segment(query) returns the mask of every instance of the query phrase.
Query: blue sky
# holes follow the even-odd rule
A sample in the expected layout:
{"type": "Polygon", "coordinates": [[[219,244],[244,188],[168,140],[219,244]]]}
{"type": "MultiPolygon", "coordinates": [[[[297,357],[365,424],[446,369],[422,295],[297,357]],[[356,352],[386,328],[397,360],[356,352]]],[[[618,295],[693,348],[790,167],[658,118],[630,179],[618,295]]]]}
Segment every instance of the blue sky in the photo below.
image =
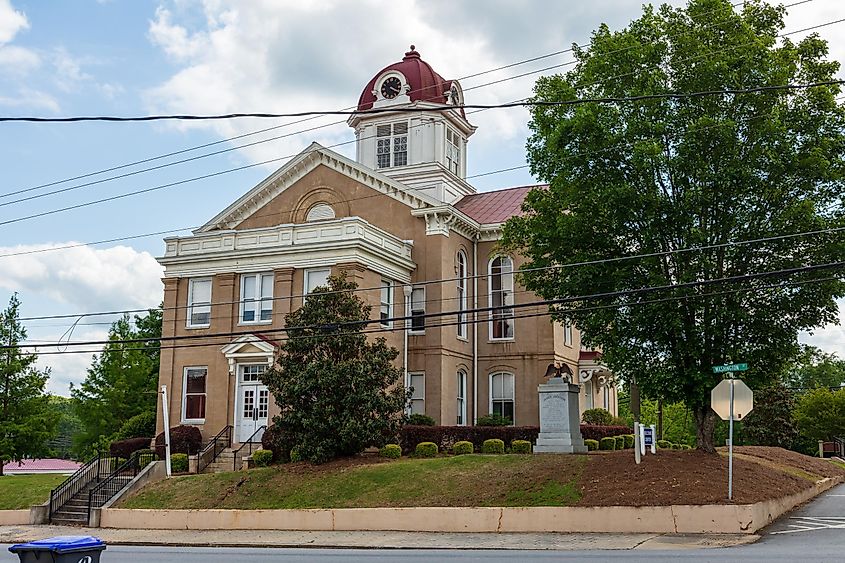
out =
{"type": "MultiPolygon", "coordinates": [[[[364,85],[381,68],[400,59],[410,43],[445,78],[456,78],[583,43],[602,21],[619,28],[640,13],[640,0],[595,0],[588,2],[509,1],[345,1],[89,0],[46,2],[39,0],[0,0],[0,115],[138,115],[161,113],[277,112],[344,108],[355,103],[364,85]]],[[[351,129],[341,124],[172,167],[26,201],[12,201],[142,168],[138,166],[46,188],[30,188],[282,124],[287,120],[242,120],[191,124],[154,123],[0,124],[0,222],[275,158],[283,159],[276,165],[267,165],[103,204],[0,226],[0,255],[200,225],[313,140],[328,146],[352,140],[351,129]]],[[[18,290],[23,302],[23,317],[154,306],[161,300],[160,270],[154,258],[164,251],[161,235],[122,242],[0,258],[0,298],[18,290]]],[[[524,164],[528,118],[524,109],[480,113],[470,119],[480,127],[468,150],[468,175],[524,164]]],[[[791,8],[786,31],[845,17],[841,0],[816,0],[791,8]]],[[[41,356],[40,365],[53,367],[52,390],[67,395],[68,382],[83,380],[90,355],[41,356]]],[[[467,92],[467,103],[506,102],[529,95],[536,75],[467,92]]],[[[525,169],[472,180],[480,191],[534,182],[525,169]]],[[[464,88],[571,60],[562,56],[464,81],[464,88]]],[[[54,341],[69,327],[66,321],[28,321],[31,340],[54,341]]],[[[85,318],[73,331],[73,339],[102,338],[114,317],[85,318]]],[[[845,332],[832,326],[811,340],[827,350],[844,352],[845,332]]],[[[819,31],[831,44],[832,58],[845,59],[842,23],[819,31]]],[[[319,119],[240,140],[245,143],[340,120],[336,117],[319,119]]],[[[183,157],[235,146],[227,141],[211,149],[187,153],[183,157]]],[[[352,157],[351,143],[335,149],[352,157]]]]}

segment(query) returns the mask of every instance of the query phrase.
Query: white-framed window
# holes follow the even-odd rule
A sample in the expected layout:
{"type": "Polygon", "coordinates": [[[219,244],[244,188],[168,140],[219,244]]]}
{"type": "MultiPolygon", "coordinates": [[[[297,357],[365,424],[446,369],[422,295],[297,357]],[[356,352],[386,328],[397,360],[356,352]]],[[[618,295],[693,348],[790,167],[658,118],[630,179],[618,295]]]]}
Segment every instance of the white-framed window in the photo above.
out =
{"type": "Polygon", "coordinates": [[[592,379],[587,381],[583,382],[583,386],[585,394],[585,410],[594,408],[594,401],[593,392],[592,379]]]}
{"type": "Polygon", "coordinates": [[[261,376],[267,371],[267,364],[241,364],[240,367],[241,377],[241,381],[245,383],[260,382],[261,380],[261,376]]]}
{"type": "Polygon", "coordinates": [[[406,121],[377,126],[377,168],[388,168],[392,167],[403,166],[407,164],[408,146],[408,124],[406,121]]]}
{"type": "Polygon", "coordinates": [[[411,305],[410,309],[411,319],[411,323],[410,328],[411,332],[421,333],[425,331],[425,305],[426,301],[425,296],[425,287],[413,287],[411,294],[411,305]]]}
{"type": "Polygon", "coordinates": [[[307,222],[333,219],[335,218],[335,213],[333,209],[328,203],[321,202],[312,206],[308,211],[306,218],[307,222]]]}
{"type": "Polygon", "coordinates": [[[409,383],[412,391],[410,405],[410,414],[425,414],[425,373],[411,373],[409,376],[409,383]]]}
{"type": "Polygon", "coordinates": [[[466,400],[467,388],[467,374],[465,370],[461,369],[457,371],[457,379],[456,383],[457,387],[457,409],[456,424],[460,426],[467,424],[467,404],[466,400]]]}
{"type": "Polygon", "coordinates": [[[608,384],[603,387],[603,408],[610,412],[610,388],[608,384]]]}
{"type": "Polygon", "coordinates": [[[188,290],[187,327],[192,328],[204,328],[210,326],[211,310],[211,302],[212,278],[197,278],[195,279],[190,279],[188,290]]]}
{"type": "Polygon", "coordinates": [[[564,325],[564,344],[568,346],[572,346],[573,342],[573,328],[571,323],[567,322],[564,325]]]}
{"type": "Polygon", "coordinates": [[[490,314],[490,340],[505,340],[514,338],[514,311],[512,307],[514,303],[513,286],[513,260],[506,256],[497,256],[490,261],[489,268],[490,305],[493,309],[490,314]]]}
{"type": "Polygon", "coordinates": [[[392,326],[392,321],[390,320],[393,316],[393,303],[394,287],[391,281],[385,280],[381,280],[380,301],[380,322],[381,326],[388,327],[392,326]]]}
{"type": "Polygon", "coordinates": [[[324,269],[319,269],[305,270],[304,275],[304,289],[303,293],[307,295],[314,291],[318,287],[328,287],[328,279],[331,273],[329,267],[324,269]]]}
{"type": "Polygon", "coordinates": [[[267,323],[272,322],[273,296],[273,286],[274,278],[272,273],[263,273],[259,274],[245,274],[241,276],[240,324],[267,323]]]}
{"type": "Polygon", "coordinates": [[[200,424],[204,423],[206,407],[206,394],[208,369],[204,366],[192,366],[184,368],[183,378],[182,409],[182,422],[190,424],[200,424]]]}
{"type": "Polygon", "coordinates": [[[510,419],[512,424],[515,424],[514,409],[514,374],[506,372],[491,373],[490,380],[490,413],[500,415],[510,419]]]}
{"type": "Polygon", "coordinates": [[[458,309],[457,322],[457,338],[467,339],[467,283],[468,279],[467,258],[463,250],[460,250],[457,255],[457,305],[458,309]]]}
{"type": "Polygon", "coordinates": [[[456,175],[460,174],[461,143],[462,143],[461,139],[458,133],[451,129],[447,129],[446,138],[446,164],[447,168],[456,175]]]}

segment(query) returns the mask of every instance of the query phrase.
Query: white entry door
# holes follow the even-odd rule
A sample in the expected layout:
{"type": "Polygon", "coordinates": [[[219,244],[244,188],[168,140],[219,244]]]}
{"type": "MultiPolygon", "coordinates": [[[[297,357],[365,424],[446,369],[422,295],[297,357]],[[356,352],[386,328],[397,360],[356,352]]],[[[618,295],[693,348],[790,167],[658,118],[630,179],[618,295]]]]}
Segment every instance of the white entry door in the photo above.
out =
{"type": "Polygon", "coordinates": [[[269,397],[268,388],[260,382],[259,376],[266,370],[266,364],[247,364],[239,366],[239,388],[236,421],[237,441],[242,443],[252,439],[252,441],[260,441],[263,430],[255,434],[257,430],[268,423],[269,397]]]}

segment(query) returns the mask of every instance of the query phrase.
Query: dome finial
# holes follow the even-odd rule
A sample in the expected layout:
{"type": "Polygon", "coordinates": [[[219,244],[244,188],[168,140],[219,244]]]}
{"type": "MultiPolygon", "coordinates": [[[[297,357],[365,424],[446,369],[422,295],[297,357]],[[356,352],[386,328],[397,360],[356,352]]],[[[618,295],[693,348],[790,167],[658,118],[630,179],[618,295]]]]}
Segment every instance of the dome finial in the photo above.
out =
{"type": "Polygon", "coordinates": [[[413,51],[415,50],[415,45],[411,44],[410,46],[410,50],[413,51]]]}

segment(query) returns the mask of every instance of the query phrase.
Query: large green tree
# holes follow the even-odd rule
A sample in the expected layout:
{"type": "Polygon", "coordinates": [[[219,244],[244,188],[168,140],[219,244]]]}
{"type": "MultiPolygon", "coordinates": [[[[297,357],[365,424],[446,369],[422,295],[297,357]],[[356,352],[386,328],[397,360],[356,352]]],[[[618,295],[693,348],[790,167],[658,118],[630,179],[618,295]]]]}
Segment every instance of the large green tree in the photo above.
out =
{"type": "Polygon", "coordinates": [[[845,437],[845,389],[834,391],[824,388],[819,388],[804,394],[799,401],[795,413],[795,417],[801,434],[814,441],[819,440],[829,441],[836,437],[845,437]]]}
{"type": "MultiPolygon", "coordinates": [[[[319,288],[310,294],[302,307],[286,316],[287,337],[282,346],[275,367],[265,372],[262,379],[272,393],[281,412],[273,422],[290,437],[291,445],[301,457],[314,463],[322,463],[340,456],[356,454],[373,445],[378,446],[395,437],[410,396],[403,385],[402,371],[393,364],[399,351],[387,345],[384,337],[370,338],[362,331],[370,322],[371,307],[365,304],[353,291],[357,285],[344,277],[331,276],[327,287],[319,288]]],[[[287,452],[275,452],[285,458],[287,452]]]]}
{"type": "Polygon", "coordinates": [[[3,474],[2,463],[47,455],[47,442],[53,437],[55,430],[55,420],[49,409],[49,396],[44,389],[49,376],[49,370],[40,370],[35,367],[38,355],[22,351],[17,345],[26,338],[26,329],[20,322],[20,302],[16,294],[11,297],[8,308],[0,312],[0,360],[0,475],[3,474]]]}
{"type": "Polygon", "coordinates": [[[815,347],[804,345],[794,363],[787,366],[784,378],[787,384],[799,392],[822,387],[835,388],[845,385],[845,360],[840,359],[836,354],[826,353],[815,347]]]}
{"type": "Polygon", "coordinates": [[[80,456],[86,457],[92,453],[92,449],[117,433],[125,422],[135,415],[156,410],[156,391],[159,368],[159,340],[161,333],[162,314],[160,309],[150,309],[146,315],[136,315],[132,323],[127,315],[115,322],[110,329],[108,338],[109,342],[101,353],[95,356],[83,383],[70,389],[74,400],[76,413],[83,428],[74,438],[74,451],[80,456]],[[124,340],[150,339],[144,342],[124,342],[124,340]]]}
{"type": "MultiPolygon", "coordinates": [[[[752,368],[744,375],[753,388],[763,387],[797,351],[797,331],[836,321],[836,297],[843,295],[842,267],[726,282],[714,280],[838,262],[845,255],[844,236],[832,233],[738,245],[733,242],[844,226],[842,201],[845,146],[845,112],[836,99],[838,85],[760,92],[534,107],[527,150],[532,172],[550,186],[530,192],[524,204],[525,215],[506,224],[504,245],[527,256],[526,268],[544,268],[525,273],[521,278],[527,288],[548,299],[573,298],[617,291],[613,296],[586,298],[552,308],[556,319],[576,322],[587,345],[602,348],[604,362],[624,378],[635,378],[646,395],[685,403],[695,415],[698,448],[713,452],[715,415],[709,406],[709,392],[722,377],[713,374],[710,366],[745,360],[752,368]],[[646,288],[692,284],[659,291],[640,291],[646,288]],[[558,265],[620,258],[573,267],[558,265]]],[[[573,48],[577,65],[567,74],[541,78],[534,87],[537,102],[713,91],[832,81],[840,64],[827,60],[827,43],[813,34],[796,43],[777,37],[783,28],[784,9],[753,0],[736,10],[728,0],[691,0],[685,8],[645,6],[643,15],[619,32],[600,26],[586,48],[573,48]]]]}

